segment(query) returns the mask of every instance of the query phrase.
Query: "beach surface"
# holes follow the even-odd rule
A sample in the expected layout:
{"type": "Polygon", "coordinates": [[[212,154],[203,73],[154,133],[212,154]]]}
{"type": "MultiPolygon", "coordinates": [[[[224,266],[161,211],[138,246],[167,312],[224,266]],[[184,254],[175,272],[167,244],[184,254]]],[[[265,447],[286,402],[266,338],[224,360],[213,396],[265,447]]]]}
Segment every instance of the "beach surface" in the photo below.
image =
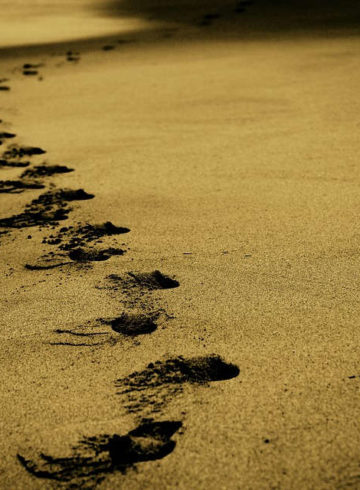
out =
{"type": "Polygon", "coordinates": [[[0,61],[0,285],[1,437],[0,489],[84,488],[165,489],[299,489],[360,488],[359,328],[360,172],[358,157],[360,151],[357,88],[360,84],[358,20],[360,9],[351,2],[295,2],[291,9],[285,2],[197,2],[175,1],[171,9],[165,1],[109,2],[43,2],[2,2],[0,61]]]}

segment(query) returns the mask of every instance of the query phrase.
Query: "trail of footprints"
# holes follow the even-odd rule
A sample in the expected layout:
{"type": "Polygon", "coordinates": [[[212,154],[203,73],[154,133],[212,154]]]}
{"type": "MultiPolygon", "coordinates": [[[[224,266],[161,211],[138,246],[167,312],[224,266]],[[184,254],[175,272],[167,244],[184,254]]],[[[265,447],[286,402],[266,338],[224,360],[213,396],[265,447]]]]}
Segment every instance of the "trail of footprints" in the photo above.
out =
{"type": "MultiPolygon", "coordinates": [[[[60,482],[69,488],[94,488],[110,473],[118,472],[124,474],[139,463],[163,458],[174,450],[177,442],[172,438],[183,427],[183,420],[164,420],[164,411],[170,402],[187,390],[236,377],[239,373],[238,366],[225,362],[220,356],[212,355],[187,358],[180,356],[169,359],[156,359],[141,370],[114,381],[114,388],[119,396],[126,411],[134,416],[136,427],[124,435],[114,434],[102,434],[86,437],[73,447],[69,456],[55,457],[31,450],[29,455],[17,454],[18,460],[25,470],[34,477],[60,482]]],[[[23,146],[10,143],[17,135],[6,131],[0,131],[0,145],[7,146],[0,158],[0,171],[11,168],[26,169],[14,180],[0,180],[0,193],[17,194],[32,190],[42,190],[41,194],[29,202],[19,214],[0,219],[0,237],[15,233],[20,229],[35,227],[44,231],[43,243],[49,250],[33,264],[25,264],[25,268],[31,271],[40,271],[73,265],[89,267],[91,263],[104,261],[127,252],[126,243],[118,244],[119,236],[129,233],[130,229],[105,222],[100,224],[78,223],[68,226],[64,225],[72,210],[74,202],[87,200],[96,197],[80,189],[58,189],[52,180],[58,175],[73,172],[72,168],[62,165],[51,165],[45,162],[33,164],[32,158],[38,158],[46,153],[42,148],[23,146]]],[[[165,324],[172,317],[153,298],[153,291],[177,288],[181,284],[176,280],[156,270],[151,272],[131,271],[123,275],[111,274],[94,287],[106,290],[114,296],[120,293],[124,310],[118,315],[90,320],[83,325],[55,329],[50,345],[60,347],[104,347],[155,333],[160,323],[165,324]]],[[[39,69],[44,65],[27,63],[22,66],[22,74],[29,77],[39,75],[39,69]]],[[[66,55],[67,62],[76,63],[81,59],[78,52],[68,51],[66,55]]],[[[209,25],[218,18],[219,14],[208,14],[202,20],[203,25],[209,25]]],[[[8,91],[7,79],[0,79],[0,91],[8,91]]],[[[236,6],[240,13],[250,2],[242,1],[236,6]]],[[[114,45],[107,45],[102,48],[105,52],[114,49],[114,45]]]]}
{"type": "MultiPolygon", "coordinates": [[[[224,12],[224,14],[217,12],[208,13],[204,15],[196,22],[199,27],[209,27],[213,25],[217,21],[226,16],[230,12],[224,12]]],[[[234,10],[229,15],[236,14],[242,14],[246,12],[248,7],[253,4],[251,0],[239,0],[236,4],[234,10]]]]}
{"type": "MultiPolygon", "coordinates": [[[[240,374],[237,366],[227,363],[217,355],[188,358],[158,359],[142,369],[114,382],[114,388],[121,398],[124,408],[135,417],[136,427],[125,435],[113,434],[94,435],[79,442],[70,456],[57,458],[43,453],[18,454],[19,463],[34,477],[55,480],[69,486],[93,488],[110,473],[117,472],[124,474],[139,463],[163,458],[174,450],[176,443],[172,438],[184,423],[180,420],[163,420],[164,411],[168,403],[188,387],[205,386],[212,382],[230,379],[240,374]]],[[[131,230],[106,222],[101,224],[79,223],[68,226],[62,225],[72,211],[71,202],[91,199],[95,197],[81,189],[58,189],[46,182],[59,173],[67,173],[73,170],[63,165],[31,165],[31,161],[26,161],[27,170],[22,173],[18,180],[0,184],[3,191],[12,194],[32,189],[49,188],[35,199],[31,200],[20,214],[0,219],[0,229],[10,234],[19,229],[37,227],[45,232],[43,243],[56,250],[39,258],[39,262],[35,265],[25,264],[26,269],[37,270],[53,268],[64,264],[107,260],[114,255],[122,255],[126,251],[118,246],[102,248],[103,239],[115,239],[131,230]]],[[[181,286],[177,280],[156,270],[151,272],[131,271],[123,275],[111,274],[95,287],[116,294],[121,293],[124,297],[123,306],[127,309],[119,315],[107,318],[100,318],[72,328],[56,328],[52,346],[93,347],[115,345],[119,342],[151,334],[157,330],[159,321],[166,323],[170,315],[152,299],[152,292],[158,290],[169,290],[181,286]]],[[[36,147],[21,147],[13,145],[3,153],[1,160],[20,168],[24,160],[46,152],[36,147]]]]}
{"type": "MultiPolygon", "coordinates": [[[[227,18],[237,15],[246,13],[249,7],[253,4],[253,0],[235,0],[233,8],[228,8],[224,11],[215,11],[206,13],[199,18],[193,18],[193,23],[199,28],[210,27],[217,21],[223,18],[227,18]]],[[[15,68],[14,72],[21,72],[22,76],[28,78],[35,78],[39,81],[43,81],[44,77],[40,70],[45,67],[45,63],[34,63],[26,62],[21,67],[15,68]]],[[[133,43],[137,41],[136,39],[126,38],[124,39],[115,39],[109,44],[102,45],[100,49],[104,52],[112,51],[124,44],[133,43]]],[[[81,59],[81,53],[75,50],[68,50],[64,55],[64,60],[57,64],[57,66],[61,66],[66,62],[75,65],[79,63],[81,59]]],[[[163,28],[161,32],[163,38],[171,38],[178,32],[179,28],[163,28]]],[[[4,78],[0,78],[0,92],[7,92],[11,90],[8,78],[2,77],[4,78]]]]}

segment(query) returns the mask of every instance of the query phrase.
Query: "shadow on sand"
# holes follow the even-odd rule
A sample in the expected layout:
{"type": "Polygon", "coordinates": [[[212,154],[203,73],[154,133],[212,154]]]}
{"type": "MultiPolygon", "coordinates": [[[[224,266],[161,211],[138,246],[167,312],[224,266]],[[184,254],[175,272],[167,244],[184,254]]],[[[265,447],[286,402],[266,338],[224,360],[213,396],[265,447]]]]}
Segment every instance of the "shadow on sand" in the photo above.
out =
{"type": "Polygon", "coordinates": [[[177,42],[182,42],[205,39],[216,40],[228,39],[255,40],[310,38],[320,37],[331,38],[338,36],[360,36],[360,3],[356,3],[351,0],[294,0],[290,2],[282,0],[115,0],[105,0],[101,6],[90,6],[96,16],[134,17],[145,21],[146,27],[141,30],[125,33],[119,30],[118,34],[107,35],[82,39],[75,39],[58,42],[0,48],[0,59],[36,54],[60,54],[69,49],[79,50],[83,52],[97,50],[102,45],[117,45],[129,42],[151,42],[169,39],[175,35],[177,42]]]}
{"type": "Polygon", "coordinates": [[[214,34],[220,36],[236,34],[240,37],[257,35],[261,36],[272,35],[290,35],[294,34],[315,35],[332,31],[345,32],[350,30],[359,33],[360,4],[349,0],[337,1],[339,0],[294,0],[290,2],[286,0],[141,0],[107,0],[101,8],[102,12],[112,16],[135,16],[152,21],[156,20],[176,24],[198,25],[206,26],[210,24],[214,27],[214,34]],[[226,24],[226,29],[220,28],[221,23],[226,24]]]}

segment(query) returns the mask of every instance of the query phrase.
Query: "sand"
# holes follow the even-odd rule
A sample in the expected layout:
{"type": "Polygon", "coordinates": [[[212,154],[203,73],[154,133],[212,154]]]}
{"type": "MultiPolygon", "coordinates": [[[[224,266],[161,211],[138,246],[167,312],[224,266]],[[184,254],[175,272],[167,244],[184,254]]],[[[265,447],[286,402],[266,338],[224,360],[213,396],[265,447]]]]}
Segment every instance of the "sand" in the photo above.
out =
{"type": "Polygon", "coordinates": [[[21,18],[23,1],[2,7],[0,23],[14,19],[0,52],[0,89],[1,128],[0,198],[1,328],[1,439],[0,488],[249,489],[359,488],[360,482],[358,277],[360,184],[357,88],[360,82],[358,8],[350,3],[295,3],[291,9],[284,2],[218,3],[214,1],[193,6],[179,1],[170,10],[165,2],[74,2],[40,2],[34,14],[37,36],[27,30],[28,17],[21,18]]]}

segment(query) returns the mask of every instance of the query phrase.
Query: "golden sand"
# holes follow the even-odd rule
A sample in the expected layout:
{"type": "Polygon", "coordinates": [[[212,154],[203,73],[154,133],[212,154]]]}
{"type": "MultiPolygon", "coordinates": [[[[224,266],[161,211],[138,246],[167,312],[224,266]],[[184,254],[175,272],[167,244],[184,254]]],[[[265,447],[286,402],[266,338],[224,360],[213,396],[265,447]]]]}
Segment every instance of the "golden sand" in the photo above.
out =
{"type": "MultiPolygon", "coordinates": [[[[358,295],[360,181],[357,90],[360,84],[358,8],[345,1],[341,13],[335,3],[289,7],[260,0],[253,5],[212,2],[190,9],[183,1],[166,10],[167,2],[112,5],[109,10],[78,1],[73,18],[66,8],[46,6],[46,20],[36,19],[38,37],[29,34],[13,4],[12,22],[0,53],[0,89],[0,116],[3,135],[0,195],[1,330],[1,440],[0,489],[80,488],[169,489],[301,489],[358,488],[360,484],[359,360],[358,295]],[[47,153],[29,154],[29,148],[43,149],[47,153]],[[60,31],[71,16],[69,31],[60,31]]],[[[8,19],[4,6],[0,21],[8,19]]]]}

